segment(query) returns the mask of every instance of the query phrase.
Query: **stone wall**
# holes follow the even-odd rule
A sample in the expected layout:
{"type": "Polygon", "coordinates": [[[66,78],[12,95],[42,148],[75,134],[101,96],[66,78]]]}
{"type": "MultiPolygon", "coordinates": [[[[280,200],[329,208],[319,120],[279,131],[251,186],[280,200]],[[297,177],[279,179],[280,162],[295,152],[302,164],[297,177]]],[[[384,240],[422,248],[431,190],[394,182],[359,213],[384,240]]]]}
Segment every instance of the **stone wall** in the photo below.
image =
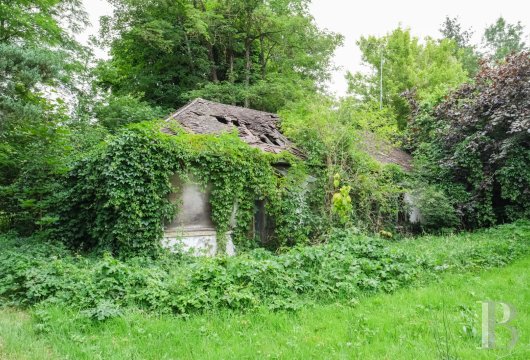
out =
{"type": "MultiPolygon", "coordinates": [[[[173,221],[166,225],[162,245],[174,251],[188,251],[197,256],[214,256],[219,253],[218,238],[216,229],[211,219],[211,207],[209,201],[209,188],[203,189],[191,179],[191,181],[184,182],[177,176],[173,176],[171,179],[172,186],[178,190],[170,195],[170,201],[179,204],[179,210],[177,215],[173,221]]],[[[229,255],[235,255],[235,248],[229,233],[227,236],[226,253],[229,255]]],[[[236,207],[234,207],[234,212],[233,217],[235,218],[236,207]]]]}
{"type": "MultiPolygon", "coordinates": [[[[198,230],[194,231],[178,231],[170,232],[166,231],[162,242],[163,246],[175,252],[181,251],[188,252],[196,256],[214,256],[218,254],[218,244],[216,231],[198,230]]],[[[226,234],[227,237],[225,253],[230,256],[235,255],[235,247],[232,241],[230,234],[226,234]]]]}

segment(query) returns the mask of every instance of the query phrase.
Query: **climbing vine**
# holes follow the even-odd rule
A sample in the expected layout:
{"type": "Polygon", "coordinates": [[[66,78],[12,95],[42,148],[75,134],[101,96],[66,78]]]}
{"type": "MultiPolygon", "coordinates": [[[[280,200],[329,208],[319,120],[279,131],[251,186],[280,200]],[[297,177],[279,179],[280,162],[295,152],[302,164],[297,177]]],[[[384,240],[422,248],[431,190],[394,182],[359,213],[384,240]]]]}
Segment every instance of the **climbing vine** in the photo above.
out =
{"type": "MultiPolygon", "coordinates": [[[[185,180],[190,176],[202,187],[210,186],[211,217],[222,244],[228,231],[232,229],[234,242],[240,249],[256,246],[249,232],[254,213],[255,200],[269,199],[276,204],[271,209],[283,208],[282,214],[295,211],[295,206],[282,205],[286,186],[280,186],[283,181],[272,165],[280,160],[294,164],[301,162],[289,154],[273,155],[251,147],[239,139],[235,132],[218,135],[202,135],[186,133],[176,125],[166,131],[161,131],[168,123],[151,122],[134,125],[111,137],[86,157],[78,162],[65,182],[66,191],[58,211],[60,215],[60,236],[71,245],[82,248],[108,250],[125,256],[143,253],[155,254],[159,251],[164,224],[174,218],[179,206],[169,201],[169,195],[174,191],[169,178],[175,174],[185,180]],[[235,228],[229,228],[235,202],[237,207],[235,228]]],[[[301,182],[305,178],[298,165],[297,176],[289,176],[290,185],[301,182]]]]}

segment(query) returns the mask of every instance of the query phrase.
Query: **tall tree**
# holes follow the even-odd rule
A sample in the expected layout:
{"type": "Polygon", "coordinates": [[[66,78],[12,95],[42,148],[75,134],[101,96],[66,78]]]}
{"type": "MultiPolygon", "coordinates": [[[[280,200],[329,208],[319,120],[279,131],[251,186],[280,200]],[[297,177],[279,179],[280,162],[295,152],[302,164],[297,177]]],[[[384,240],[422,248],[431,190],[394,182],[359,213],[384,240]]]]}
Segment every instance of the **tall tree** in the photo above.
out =
{"type": "Polygon", "coordinates": [[[329,75],[330,61],[332,53],[341,40],[341,36],[318,29],[308,11],[308,0],[276,0],[272,1],[256,0],[185,0],[152,2],[147,0],[112,0],[115,7],[114,15],[103,19],[101,40],[110,46],[111,59],[99,65],[99,79],[102,86],[120,95],[133,94],[153,104],[169,108],[178,107],[193,97],[200,96],[219,101],[275,111],[290,99],[300,98],[303,91],[315,91],[329,75]]]}
{"type": "Polygon", "coordinates": [[[63,136],[67,120],[67,107],[61,95],[63,91],[79,68],[78,54],[81,48],[74,40],[69,30],[77,31],[85,23],[86,19],[79,0],[39,0],[35,1],[14,0],[0,2],[0,78],[0,210],[29,229],[35,221],[41,221],[44,216],[42,210],[44,194],[53,191],[52,175],[61,171],[62,160],[67,145],[63,136]],[[71,29],[66,29],[61,26],[62,22],[70,24],[71,29]]]}
{"type": "Polygon", "coordinates": [[[466,73],[455,55],[456,46],[454,41],[446,39],[437,41],[427,37],[422,45],[417,37],[411,36],[409,29],[398,28],[388,35],[381,37],[370,36],[361,38],[358,42],[364,63],[373,71],[369,74],[347,74],[350,94],[358,97],[367,102],[380,102],[391,110],[394,115],[391,119],[396,119],[400,129],[405,128],[409,113],[408,102],[402,94],[406,91],[414,91],[421,101],[436,102],[444,96],[448,90],[459,85],[467,79],[466,73]]]}
{"type": "Polygon", "coordinates": [[[475,76],[478,71],[480,55],[477,51],[476,47],[470,42],[473,35],[472,29],[463,29],[457,17],[452,18],[447,15],[441,26],[440,31],[443,36],[443,38],[453,40],[456,45],[454,54],[460,61],[470,77],[475,76]]]}
{"type": "Polygon", "coordinates": [[[498,60],[503,60],[508,54],[521,52],[527,47],[523,40],[524,32],[524,26],[519,22],[512,24],[507,23],[503,17],[499,17],[496,22],[485,29],[483,40],[484,45],[489,51],[493,59],[498,60]]]}

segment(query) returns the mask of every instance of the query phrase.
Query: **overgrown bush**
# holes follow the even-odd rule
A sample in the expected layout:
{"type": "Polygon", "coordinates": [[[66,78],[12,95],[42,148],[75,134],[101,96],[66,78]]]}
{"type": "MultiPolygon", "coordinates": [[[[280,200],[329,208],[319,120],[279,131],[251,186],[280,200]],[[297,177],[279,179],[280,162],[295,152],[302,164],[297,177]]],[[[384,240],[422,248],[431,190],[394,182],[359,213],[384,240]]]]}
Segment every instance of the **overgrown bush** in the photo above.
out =
{"type": "MultiPolygon", "coordinates": [[[[299,204],[293,203],[284,195],[292,192],[305,178],[302,163],[297,168],[302,174],[298,177],[287,175],[284,180],[276,174],[272,164],[279,160],[295,163],[299,161],[289,154],[274,155],[249,146],[234,133],[228,133],[217,136],[188,134],[177,126],[165,132],[160,129],[170,124],[155,122],[134,125],[111,137],[104,143],[79,161],[70,173],[64,184],[65,191],[57,215],[60,224],[58,234],[66,243],[77,248],[106,250],[123,256],[150,255],[159,253],[164,223],[173,219],[179,207],[169,201],[169,194],[174,191],[169,178],[176,174],[183,180],[191,177],[203,187],[210,186],[211,217],[221,241],[229,230],[233,231],[234,242],[239,249],[256,247],[247,231],[253,218],[255,201],[267,198],[283,209],[280,215],[285,219],[292,218],[299,209],[299,204]],[[236,227],[230,230],[230,220],[234,204],[237,203],[236,227]],[[291,184],[287,193],[281,184],[286,178],[291,184]]],[[[278,221],[277,225],[280,236],[283,224],[278,221]]],[[[300,230],[305,224],[297,224],[300,230]]]]}
{"type": "Polygon", "coordinates": [[[334,103],[328,99],[316,97],[290,106],[288,110],[281,112],[282,120],[282,130],[296,142],[306,153],[308,157],[307,163],[312,172],[317,178],[317,191],[313,194],[321,201],[320,216],[329,228],[333,226],[354,226],[368,232],[377,232],[383,229],[395,230],[398,223],[398,215],[403,209],[401,198],[406,191],[404,187],[405,171],[395,164],[384,165],[375,160],[365,149],[368,135],[380,141],[382,134],[388,134],[392,130],[381,125],[385,115],[367,107],[355,108],[348,102],[341,104],[334,103]],[[337,199],[342,189],[341,199],[351,198],[351,204],[337,213],[333,198],[337,199]],[[336,188],[334,180],[337,173],[340,177],[340,187],[336,188]],[[369,127],[367,123],[373,123],[374,127],[369,127]]]}
{"type": "MultiPolygon", "coordinates": [[[[277,249],[283,247],[310,243],[312,237],[315,237],[315,230],[318,226],[317,215],[322,203],[314,205],[317,200],[314,187],[310,182],[314,180],[313,176],[309,176],[305,164],[299,162],[292,165],[287,174],[278,178],[276,191],[270,195],[266,206],[266,210],[272,223],[273,232],[267,240],[267,247],[277,249]]],[[[319,239],[313,239],[315,242],[319,239]]]]}
{"type": "Polygon", "coordinates": [[[192,258],[182,255],[169,254],[156,260],[149,258],[132,258],[122,261],[107,254],[101,257],[82,257],[71,253],[61,245],[48,243],[37,240],[0,237],[0,305],[28,306],[36,304],[57,304],[80,310],[86,315],[96,319],[103,319],[119,315],[123,308],[134,307],[158,313],[187,314],[223,308],[246,310],[261,306],[273,309],[294,309],[307,302],[348,301],[379,290],[389,292],[412,282],[424,275],[450,269],[462,270],[502,265],[530,249],[530,223],[521,223],[475,234],[452,237],[439,237],[409,240],[403,243],[388,243],[384,240],[351,234],[345,230],[333,231],[325,245],[296,247],[278,256],[260,248],[236,257],[192,258]]]}
{"type": "Polygon", "coordinates": [[[6,305],[29,305],[45,302],[66,304],[86,311],[95,316],[101,316],[101,309],[135,306],[152,311],[186,314],[220,308],[247,309],[263,305],[273,309],[298,307],[305,301],[315,300],[354,299],[362,292],[391,291],[412,281],[418,275],[418,265],[414,259],[401,252],[391,252],[385,249],[381,240],[359,237],[344,237],[344,233],[340,233],[327,245],[295,248],[284,254],[277,256],[264,250],[259,250],[233,258],[226,257],[157,261],[140,258],[121,261],[108,254],[99,259],[69,256],[61,246],[15,240],[2,240],[5,249],[0,256],[2,265],[0,285],[0,297],[6,305]]]}
{"type": "Polygon", "coordinates": [[[420,226],[426,231],[431,232],[453,230],[460,228],[460,221],[455,210],[454,206],[443,192],[435,186],[424,186],[414,192],[414,203],[417,207],[421,216],[420,226]]]}
{"type": "Polygon", "coordinates": [[[463,224],[469,228],[483,227],[530,217],[530,132],[530,53],[524,52],[508,57],[504,63],[493,65],[484,63],[473,84],[464,85],[435,107],[412,103],[415,109],[413,118],[408,128],[409,146],[415,149],[419,177],[443,189],[460,214],[463,224]]]}

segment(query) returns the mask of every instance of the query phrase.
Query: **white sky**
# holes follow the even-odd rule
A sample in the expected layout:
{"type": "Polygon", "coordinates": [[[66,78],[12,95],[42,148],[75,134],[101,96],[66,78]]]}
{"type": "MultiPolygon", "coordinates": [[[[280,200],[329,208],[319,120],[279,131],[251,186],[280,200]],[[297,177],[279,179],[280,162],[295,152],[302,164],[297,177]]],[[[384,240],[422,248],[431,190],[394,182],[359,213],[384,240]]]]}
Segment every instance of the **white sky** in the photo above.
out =
{"type": "MultiPolygon", "coordinates": [[[[453,17],[458,16],[462,25],[466,29],[471,27],[475,32],[474,42],[479,44],[484,28],[488,25],[492,24],[499,16],[503,16],[510,24],[519,21],[525,26],[526,44],[530,44],[530,0],[439,0],[435,1],[423,0],[313,0],[311,7],[311,12],[319,26],[344,35],[344,46],[335,51],[334,64],[340,68],[333,73],[333,78],[329,85],[330,90],[339,95],[343,95],[346,90],[346,82],[344,76],[346,71],[357,71],[362,69],[360,53],[355,43],[362,35],[383,35],[393,30],[400,24],[404,27],[410,27],[413,34],[422,38],[426,36],[438,37],[440,25],[447,15],[453,17]]],[[[85,7],[89,14],[92,26],[80,36],[81,41],[86,41],[89,35],[97,32],[99,16],[110,15],[112,10],[109,4],[104,0],[83,0],[85,7]]],[[[98,57],[104,56],[104,52],[96,52],[98,57]]]]}

